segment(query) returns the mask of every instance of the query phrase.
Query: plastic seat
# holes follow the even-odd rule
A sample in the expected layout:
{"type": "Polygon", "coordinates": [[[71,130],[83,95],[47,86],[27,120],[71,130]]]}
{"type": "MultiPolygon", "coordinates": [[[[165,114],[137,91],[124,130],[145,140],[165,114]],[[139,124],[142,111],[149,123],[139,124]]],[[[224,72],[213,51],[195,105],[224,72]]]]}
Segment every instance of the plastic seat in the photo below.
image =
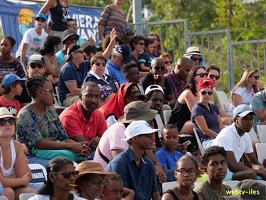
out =
{"type": "Polygon", "coordinates": [[[164,119],[164,123],[165,125],[168,124],[169,121],[171,116],[172,110],[164,110],[163,113],[164,119]]]}
{"type": "Polygon", "coordinates": [[[266,125],[257,125],[257,132],[259,140],[261,143],[266,143],[266,125]]]}
{"type": "Polygon", "coordinates": [[[21,193],[19,196],[19,200],[27,200],[35,195],[35,193],[21,193]]]}
{"type": "Polygon", "coordinates": [[[196,138],[198,146],[199,149],[202,155],[203,155],[204,151],[204,149],[202,145],[199,137],[197,132],[195,128],[193,128],[194,134],[196,138]]]}

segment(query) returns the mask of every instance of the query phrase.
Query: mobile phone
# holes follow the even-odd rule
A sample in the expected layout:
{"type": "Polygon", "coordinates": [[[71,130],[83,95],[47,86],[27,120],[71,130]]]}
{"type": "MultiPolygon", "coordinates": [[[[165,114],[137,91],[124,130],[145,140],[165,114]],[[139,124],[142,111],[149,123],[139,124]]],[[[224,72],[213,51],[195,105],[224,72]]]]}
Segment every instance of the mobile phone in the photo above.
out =
{"type": "Polygon", "coordinates": [[[187,146],[191,144],[191,141],[189,140],[185,141],[187,142],[182,143],[182,145],[186,145],[187,146]]]}

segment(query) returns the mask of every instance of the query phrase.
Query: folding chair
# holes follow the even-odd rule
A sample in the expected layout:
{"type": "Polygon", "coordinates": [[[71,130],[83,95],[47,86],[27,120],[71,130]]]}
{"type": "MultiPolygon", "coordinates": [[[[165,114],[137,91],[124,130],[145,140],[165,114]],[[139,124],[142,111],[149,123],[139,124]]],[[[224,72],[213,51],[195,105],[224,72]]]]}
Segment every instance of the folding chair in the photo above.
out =
{"type": "Polygon", "coordinates": [[[29,167],[31,171],[32,175],[32,179],[30,183],[37,184],[43,184],[47,179],[47,172],[45,168],[45,167],[40,164],[28,164],[29,167]]]}
{"type": "Polygon", "coordinates": [[[19,196],[19,200],[27,200],[34,196],[36,194],[34,193],[21,193],[19,196]]]}
{"type": "Polygon", "coordinates": [[[195,128],[193,128],[194,134],[196,138],[198,146],[199,149],[202,155],[203,155],[204,151],[204,149],[201,142],[197,132],[195,128]]]}
{"type": "Polygon", "coordinates": [[[223,107],[226,112],[228,111],[228,105],[230,105],[230,102],[227,96],[224,91],[216,91],[216,93],[219,99],[221,104],[222,104],[223,107]]]}
{"type": "Polygon", "coordinates": [[[253,127],[252,127],[250,131],[251,132],[248,132],[249,135],[251,140],[255,140],[259,141],[259,139],[256,132],[253,127]]]}
{"type": "Polygon", "coordinates": [[[163,113],[164,119],[164,123],[165,125],[168,124],[169,120],[171,116],[172,110],[164,110],[163,113]]]}
{"type": "Polygon", "coordinates": [[[62,106],[61,102],[59,98],[59,94],[58,87],[55,87],[56,96],[54,98],[54,105],[56,109],[63,109],[68,108],[63,106],[62,106]]]}
{"type": "Polygon", "coordinates": [[[266,143],[266,125],[257,125],[257,132],[259,140],[261,143],[266,143]]]}
{"type": "Polygon", "coordinates": [[[177,181],[173,181],[171,182],[166,182],[162,184],[162,191],[163,193],[170,189],[171,189],[177,185],[177,181]]]}
{"type": "Polygon", "coordinates": [[[266,153],[265,155],[266,149],[266,143],[257,143],[255,144],[257,152],[258,160],[260,163],[264,163],[263,162],[266,158],[266,153]]]}

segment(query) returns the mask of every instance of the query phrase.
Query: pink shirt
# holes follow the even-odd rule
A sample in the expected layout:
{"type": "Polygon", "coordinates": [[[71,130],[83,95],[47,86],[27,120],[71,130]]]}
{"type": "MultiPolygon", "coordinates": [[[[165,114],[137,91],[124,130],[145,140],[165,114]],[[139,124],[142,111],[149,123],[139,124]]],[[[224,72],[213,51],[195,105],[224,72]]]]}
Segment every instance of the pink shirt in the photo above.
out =
{"type": "Polygon", "coordinates": [[[6,100],[1,96],[0,99],[0,107],[6,107],[13,116],[17,116],[18,113],[21,107],[20,108],[20,103],[15,99],[12,101],[11,102],[6,100]]]}

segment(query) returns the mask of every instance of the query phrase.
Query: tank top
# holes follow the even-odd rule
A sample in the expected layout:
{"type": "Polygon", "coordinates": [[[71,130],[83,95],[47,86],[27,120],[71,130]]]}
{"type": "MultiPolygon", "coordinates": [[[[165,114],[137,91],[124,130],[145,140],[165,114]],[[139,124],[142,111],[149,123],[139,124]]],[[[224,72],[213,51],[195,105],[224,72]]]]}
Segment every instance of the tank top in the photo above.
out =
{"type": "Polygon", "coordinates": [[[0,160],[0,164],[2,171],[4,177],[8,177],[13,174],[15,174],[14,167],[15,162],[16,158],[16,151],[15,149],[14,142],[12,139],[10,142],[11,152],[11,156],[12,160],[11,163],[11,167],[9,169],[5,169],[3,165],[3,160],[2,149],[0,145],[1,156],[0,160]]]}
{"type": "MultiPolygon", "coordinates": [[[[179,200],[175,193],[171,190],[168,190],[164,193],[168,193],[172,195],[170,196],[172,196],[174,200],[179,200]]],[[[192,191],[193,195],[194,195],[193,200],[198,200],[199,198],[198,199],[198,194],[196,192],[192,191]]]]}
{"type": "Polygon", "coordinates": [[[60,0],[56,0],[57,4],[56,7],[52,8],[50,8],[50,15],[51,21],[49,22],[49,26],[51,30],[56,31],[63,31],[67,29],[68,29],[67,23],[67,19],[69,14],[69,8],[68,1],[66,7],[62,6],[59,1],[60,0]]]}

